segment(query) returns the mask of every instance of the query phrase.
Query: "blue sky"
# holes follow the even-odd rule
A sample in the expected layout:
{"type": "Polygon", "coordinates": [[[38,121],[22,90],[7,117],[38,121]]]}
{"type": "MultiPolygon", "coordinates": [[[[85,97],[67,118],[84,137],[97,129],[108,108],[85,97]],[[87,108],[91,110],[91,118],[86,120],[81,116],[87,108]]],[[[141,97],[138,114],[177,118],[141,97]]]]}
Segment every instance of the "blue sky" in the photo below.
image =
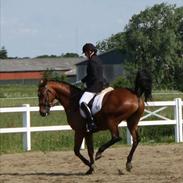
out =
{"type": "Polygon", "coordinates": [[[62,53],[73,52],[80,54],[83,44],[90,42],[96,44],[96,42],[104,40],[112,35],[123,31],[126,24],[128,24],[130,18],[135,14],[139,13],[148,7],[152,7],[155,4],[165,2],[169,4],[176,4],[176,7],[183,6],[183,0],[108,0],[0,0],[0,47],[5,46],[8,52],[8,56],[15,57],[15,56],[22,57],[33,57],[45,54],[52,55],[50,54],[61,55],[62,53]]]}

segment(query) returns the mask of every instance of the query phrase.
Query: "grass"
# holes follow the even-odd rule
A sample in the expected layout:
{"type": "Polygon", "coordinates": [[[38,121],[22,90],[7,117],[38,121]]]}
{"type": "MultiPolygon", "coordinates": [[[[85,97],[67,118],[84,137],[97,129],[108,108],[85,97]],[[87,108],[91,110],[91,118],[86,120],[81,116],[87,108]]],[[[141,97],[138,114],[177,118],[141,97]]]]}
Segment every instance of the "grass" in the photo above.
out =
{"type": "MultiPolygon", "coordinates": [[[[5,85],[0,87],[0,106],[3,107],[22,106],[22,104],[29,104],[32,106],[37,106],[38,102],[37,97],[37,85],[8,85],[10,86],[5,85]],[[24,98],[26,97],[34,97],[32,98],[24,98]]],[[[32,132],[32,150],[35,151],[39,150],[44,151],[55,150],[64,150],[73,149],[74,133],[73,131],[67,131],[63,132],[32,132]]],[[[141,127],[140,131],[142,143],[174,142],[174,126],[157,126],[155,127],[141,127]]],[[[51,112],[51,115],[45,118],[41,117],[38,112],[31,112],[31,126],[43,126],[62,125],[67,124],[66,116],[64,112],[51,112]]],[[[0,134],[0,154],[5,153],[23,152],[22,141],[22,134],[0,134]]],[[[22,127],[22,113],[1,113],[0,124],[0,128],[17,127],[22,127]]],[[[153,98],[154,101],[159,101],[174,100],[174,98],[183,98],[183,93],[175,91],[155,91],[153,98]],[[164,94],[158,94],[162,92],[164,94]]],[[[96,134],[94,134],[94,144],[96,148],[103,144],[110,139],[110,134],[107,130],[96,134]]],[[[120,133],[123,140],[117,144],[126,144],[126,128],[120,128],[120,133]]],[[[169,108],[159,114],[165,115],[169,118],[173,118],[173,112],[171,108],[169,108]]]]}
{"type": "Polygon", "coordinates": [[[171,101],[175,99],[176,98],[183,98],[183,92],[172,90],[174,91],[170,90],[155,90],[157,91],[153,91],[153,100],[156,101],[171,101]]]}

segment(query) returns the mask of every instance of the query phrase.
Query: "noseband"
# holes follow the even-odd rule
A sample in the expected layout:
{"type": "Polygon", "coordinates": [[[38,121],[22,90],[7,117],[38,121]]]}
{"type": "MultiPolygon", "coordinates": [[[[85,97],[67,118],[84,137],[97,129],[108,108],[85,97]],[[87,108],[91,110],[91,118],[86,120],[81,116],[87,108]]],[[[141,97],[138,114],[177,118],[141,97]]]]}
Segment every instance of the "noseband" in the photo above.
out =
{"type": "Polygon", "coordinates": [[[46,84],[45,86],[44,89],[45,87],[43,94],[45,98],[46,96],[45,102],[45,106],[44,104],[46,111],[49,111],[50,107],[54,106],[53,105],[53,103],[51,102],[49,102],[49,97],[48,93],[51,93],[56,99],[56,92],[51,88],[49,88],[46,84]]]}

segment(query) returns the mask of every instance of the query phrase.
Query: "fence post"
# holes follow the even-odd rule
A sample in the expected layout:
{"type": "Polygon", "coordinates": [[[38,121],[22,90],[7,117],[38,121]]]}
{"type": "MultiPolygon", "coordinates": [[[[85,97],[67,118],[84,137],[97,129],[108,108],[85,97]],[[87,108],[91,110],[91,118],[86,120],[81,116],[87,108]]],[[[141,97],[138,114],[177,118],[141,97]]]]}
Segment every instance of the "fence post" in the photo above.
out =
{"type": "Polygon", "coordinates": [[[127,143],[128,145],[132,145],[133,143],[132,137],[128,129],[129,128],[126,128],[127,136],[127,143]]]}
{"type": "Polygon", "coordinates": [[[179,99],[179,114],[180,118],[179,122],[181,123],[179,123],[180,129],[180,142],[183,142],[183,117],[182,110],[183,112],[182,101],[180,97],[179,99]]]}
{"type": "Polygon", "coordinates": [[[84,150],[85,148],[85,140],[84,138],[81,145],[81,149],[84,150]]]}
{"type": "Polygon", "coordinates": [[[174,117],[176,122],[175,129],[175,141],[177,142],[181,142],[183,141],[182,128],[182,103],[181,98],[176,98],[175,101],[174,113],[174,117]]]}
{"type": "Polygon", "coordinates": [[[177,106],[178,110],[177,108],[178,112],[178,118],[179,132],[179,142],[183,142],[183,136],[182,129],[183,131],[182,126],[182,103],[181,98],[177,98],[176,100],[177,106]]]}
{"type": "Polygon", "coordinates": [[[21,106],[26,107],[26,111],[24,112],[23,113],[23,127],[26,128],[26,132],[24,133],[23,134],[23,146],[24,150],[29,151],[31,150],[31,138],[30,123],[30,105],[28,104],[24,104],[21,106]]]}

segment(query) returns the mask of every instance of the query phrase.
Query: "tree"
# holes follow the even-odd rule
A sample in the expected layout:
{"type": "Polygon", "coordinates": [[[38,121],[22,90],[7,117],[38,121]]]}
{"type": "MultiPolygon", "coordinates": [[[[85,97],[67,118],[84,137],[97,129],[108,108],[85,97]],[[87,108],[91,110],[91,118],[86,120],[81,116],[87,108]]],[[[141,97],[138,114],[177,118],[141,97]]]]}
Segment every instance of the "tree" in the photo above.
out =
{"type": "Polygon", "coordinates": [[[142,12],[138,15],[134,15],[126,27],[125,37],[126,41],[127,57],[127,61],[128,65],[126,69],[128,70],[129,63],[130,63],[130,67],[134,67],[134,71],[140,68],[147,68],[153,75],[156,86],[160,86],[159,85],[170,88],[175,88],[175,81],[174,79],[176,74],[175,72],[177,67],[180,67],[182,61],[182,49],[183,43],[181,40],[182,29],[180,27],[182,23],[183,15],[180,10],[174,7],[176,6],[163,4],[156,5],[150,9],[149,8],[142,12]]]}
{"type": "Polygon", "coordinates": [[[121,32],[119,33],[118,33],[114,35],[113,35],[107,39],[104,40],[100,42],[98,42],[96,46],[97,48],[100,52],[101,53],[114,49],[122,49],[124,52],[125,42],[125,33],[121,32]]]}
{"type": "Polygon", "coordinates": [[[80,56],[76,53],[65,53],[67,54],[63,54],[62,57],[68,58],[69,57],[78,57],[80,56]]]}
{"type": "Polygon", "coordinates": [[[58,82],[62,81],[67,81],[67,76],[64,74],[60,74],[60,73],[56,71],[51,69],[47,69],[47,70],[43,72],[43,79],[50,80],[60,81],[58,82]]]}
{"type": "Polygon", "coordinates": [[[44,55],[37,56],[36,58],[57,58],[57,56],[55,55],[48,55],[44,54],[44,55]]]}
{"type": "Polygon", "coordinates": [[[125,53],[126,57],[125,63],[123,67],[125,66],[126,76],[132,83],[135,76],[136,71],[139,69],[145,68],[149,70],[153,75],[154,85],[158,88],[163,88],[178,89],[182,87],[180,81],[182,77],[177,72],[183,71],[183,7],[177,8],[173,5],[168,5],[163,3],[154,6],[143,11],[138,14],[133,16],[125,28],[125,31],[112,36],[109,38],[98,44],[98,48],[102,50],[102,52],[107,51],[113,47],[113,49],[120,48],[125,53]]]}
{"type": "Polygon", "coordinates": [[[7,55],[7,51],[4,46],[0,49],[0,59],[7,59],[8,58],[7,55]]]}
{"type": "Polygon", "coordinates": [[[67,53],[65,54],[60,55],[62,56],[52,55],[54,54],[50,55],[46,55],[46,54],[35,57],[37,58],[63,58],[61,57],[65,58],[78,57],[80,56],[76,53],[67,53]]]}

